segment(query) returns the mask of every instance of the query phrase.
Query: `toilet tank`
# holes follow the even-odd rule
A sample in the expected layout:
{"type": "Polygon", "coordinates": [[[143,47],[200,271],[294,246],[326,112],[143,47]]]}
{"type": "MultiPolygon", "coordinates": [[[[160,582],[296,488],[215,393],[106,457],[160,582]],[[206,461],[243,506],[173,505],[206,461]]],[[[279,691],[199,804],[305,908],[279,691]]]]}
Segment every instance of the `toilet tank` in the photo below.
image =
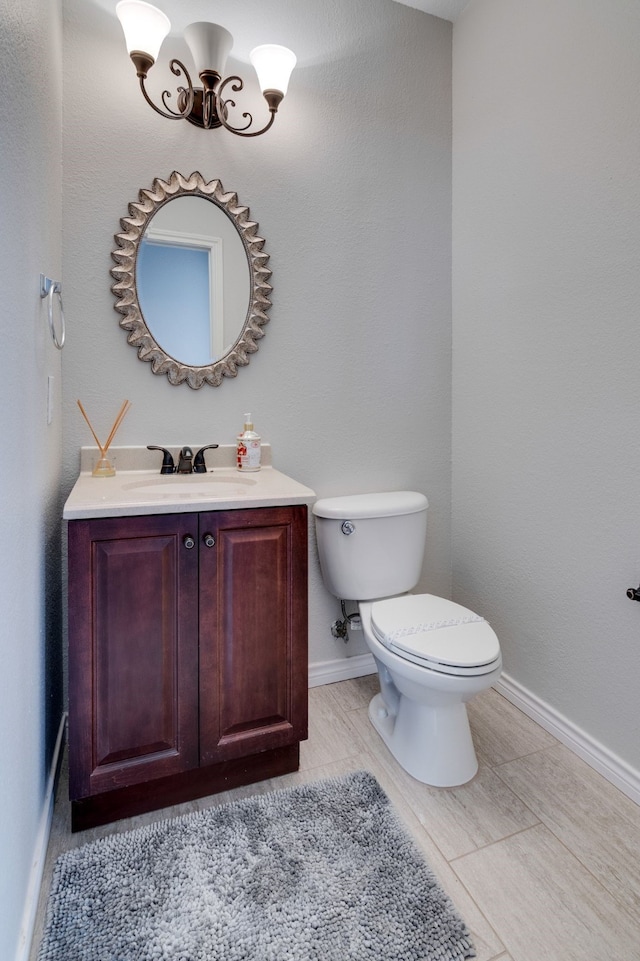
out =
{"type": "Polygon", "coordinates": [[[320,499],[313,506],[320,563],[324,582],[328,590],[341,599],[368,600],[400,594],[412,589],[419,579],[424,555],[428,501],[423,494],[410,491],[397,491],[349,495],[320,499]]]}

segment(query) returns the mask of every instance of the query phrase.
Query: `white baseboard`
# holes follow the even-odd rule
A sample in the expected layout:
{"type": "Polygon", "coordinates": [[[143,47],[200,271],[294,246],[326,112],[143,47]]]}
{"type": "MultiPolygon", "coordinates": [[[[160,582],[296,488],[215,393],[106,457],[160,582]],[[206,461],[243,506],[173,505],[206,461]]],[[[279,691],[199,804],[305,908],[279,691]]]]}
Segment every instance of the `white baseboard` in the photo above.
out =
{"type": "Polygon", "coordinates": [[[33,853],[29,881],[20,931],[15,961],[28,961],[34,928],[53,815],[56,783],[61,761],[67,715],[63,713],[61,720],[52,759],[44,797],[39,826],[33,853]]]}
{"type": "Polygon", "coordinates": [[[319,686],[366,675],[376,673],[375,663],[372,655],[368,653],[349,657],[334,659],[330,661],[318,662],[309,665],[309,687],[319,686]]]}
{"type": "Polygon", "coordinates": [[[505,673],[495,685],[496,690],[585,761],[636,803],[640,804],[640,773],[545,702],[505,673]]]}

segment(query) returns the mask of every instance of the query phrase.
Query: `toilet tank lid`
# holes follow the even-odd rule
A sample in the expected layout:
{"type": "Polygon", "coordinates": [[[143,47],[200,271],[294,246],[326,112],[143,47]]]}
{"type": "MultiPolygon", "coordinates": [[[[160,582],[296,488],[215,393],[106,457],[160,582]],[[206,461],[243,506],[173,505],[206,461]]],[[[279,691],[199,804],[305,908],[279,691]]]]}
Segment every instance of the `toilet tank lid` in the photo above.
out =
{"type": "Polygon", "coordinates": [[[420,493],[412,491],[395,491],[391,492],[364,493],[324,498],[317,500],[312,508],[314,515],[326,518],[337,519],[369,518],[373,517],[392,516],[421,512],[427,509],[428,503],[426,496],[420,493]]]}

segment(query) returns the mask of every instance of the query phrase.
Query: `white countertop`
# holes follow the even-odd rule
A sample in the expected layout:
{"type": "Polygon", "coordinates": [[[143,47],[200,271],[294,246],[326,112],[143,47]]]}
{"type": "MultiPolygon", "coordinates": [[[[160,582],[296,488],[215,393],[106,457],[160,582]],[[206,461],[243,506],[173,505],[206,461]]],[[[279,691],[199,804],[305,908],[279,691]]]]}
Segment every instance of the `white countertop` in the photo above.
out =
{"type": "Polygon", "coordinates": [[[204,474],[183,474],[161,475],[159,469],[118,471],[114,477],[93,477],[90,471],[81,472],[64,506],[63,515],[66,520],[171,513],[181,513],[244,508],[251,508],[310,503],[316,496],[314,491],[270,466],[264,466],[257,472],[240,472],[233,467],[221,467],[210,469],[204,474]]]}

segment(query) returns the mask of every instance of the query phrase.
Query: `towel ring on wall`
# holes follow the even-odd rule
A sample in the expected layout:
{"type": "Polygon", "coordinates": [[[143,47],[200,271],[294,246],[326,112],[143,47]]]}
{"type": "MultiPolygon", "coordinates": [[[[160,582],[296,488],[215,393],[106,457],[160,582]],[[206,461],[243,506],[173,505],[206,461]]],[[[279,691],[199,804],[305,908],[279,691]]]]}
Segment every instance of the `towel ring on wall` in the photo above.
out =
{"type": "Polygon", "coordinates": [[[48,317],[50,330],[54,345],[58,350],[62,350],[65,340],[65,326],[62,297],[61,294],[61,282],[53,280],[40,273],[40,295],[42,299],[48,298],[48,317]],[[59,308],[60,320],[60,333],[58,337],[54,322],[54,309],[53,305],[54,295],[57,295],[59,308]]]}

